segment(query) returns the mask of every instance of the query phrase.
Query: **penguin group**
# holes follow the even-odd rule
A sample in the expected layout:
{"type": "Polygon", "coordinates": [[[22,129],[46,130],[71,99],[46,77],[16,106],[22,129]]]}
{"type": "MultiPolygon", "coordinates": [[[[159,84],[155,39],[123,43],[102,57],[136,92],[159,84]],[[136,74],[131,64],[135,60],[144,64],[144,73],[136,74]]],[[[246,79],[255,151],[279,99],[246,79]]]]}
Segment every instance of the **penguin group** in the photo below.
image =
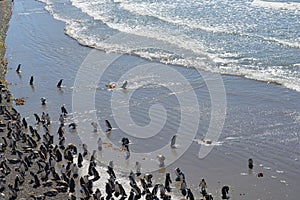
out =
{"type": "MultiPolygon", "coordinates": [[[[86,144],[82,144],[81,147],[71,143],[66,144],[65,129],[65,123],[69,113],[68,112],[65,105],[61,105],[58,119],[59,125],[56,135],[50,132],[51,122],[49,114],[43,111],[41,115],[34,113],[35,124],[29,124],[26,117],[22,117],[14,108],[10,106],[11,96],[10,92],[1,85],[0,86],[1,93],[0,98],[0,132],[2,133],[0,141],[0,194],[6,199],[13,200],[24,196],[26,185],[30,186],[35,191],[27,194],[26,199],[45,199],[48,197],[56,197],[60,195],[63,199],[76,200],[74,199],[87,200],[111,200],[115,199],[126,200],[136,200],[140,199],[153,200],[160,199],[167,200],[172,199],[171,195],[176,189],[173,185],[170,172],[165,173],[164,183],[154,183],[152,173],[141,173],[141,163],[137,161],[135,164],[136,172],[131,171],[128,176],[129,189],[122,184],[114,169],[113,160],[108,163],[106,172],[108,177],[105,181],[100,172],[96,156],[97,151],[89,152],[86,144]],[[100,181],[106,185],[103,189],[95,186],[100,181]],[[13,183],[8,183],[7,177],[13,175],[13,183]],[[38,127],[43,127],[41,131],[38,127]]],[[[175,182],[180,184],[179,191],[185,199],[194,200],[194,195],[191,188],[189,188],[184,174],[179,168],[175,168],[175,182]]],[[[130,158],[130,152],[129,148],[130,142],[128,138],[124,137],[121,139],[122,145],[122,149],[126,151],[126,158],[130,158]]],[[[221,191],[222,193],[222,199],[228,199],[229,186],[224,186],[221,191]]],[[[162,155],[157,156],[160,169],[165,167],[164,162],[166,158],[162,155]]],[[[105,119],[106,128],[106,133],[110,134],[113,129],[111,123],[105,119]]],[[[201,190],[204,200],[213,200],[212,195],[201,190]]],[[[176,134],[171,139],[170,148],[176,148],[176,134]]],[[[74,121],[67,125],[70,130],[76,130],[77,125],[74,121]]],[[[102,141],[99,136],[97,150],[103,152],[102,141]]],[[[97,133],[97,122],[92,122],[94,133],[97,133]]],[[[41,97],[41,104],[46,107],[46,97],[41,97]]],[[[60,79],[56,86],[61,90],[63,79],[60,79]]],[[[32,87],[35,83],[32,75],[29,83],[32,87]]],[[[125,81],[121,88],[126,89],[129,82],[125,81]]],[[[16,72],[21,74],[20,65],[19,65],[16,72]]],[[[115,85],[112,86],[108,85],[107,88],[115,88],[115,85]]]]}

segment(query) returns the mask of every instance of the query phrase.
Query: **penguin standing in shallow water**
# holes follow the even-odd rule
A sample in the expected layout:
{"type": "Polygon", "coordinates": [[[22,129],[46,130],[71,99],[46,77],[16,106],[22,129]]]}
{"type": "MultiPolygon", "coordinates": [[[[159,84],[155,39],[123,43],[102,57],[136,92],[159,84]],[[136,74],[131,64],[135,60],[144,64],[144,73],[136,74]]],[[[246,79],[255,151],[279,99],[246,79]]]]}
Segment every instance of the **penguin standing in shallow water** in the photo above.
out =
{"type": "Polygon", "coordinates": [[[21,71],[20,67],[21,69],[21,65],[20,63],[17,67],[16,72],[18,73],[22,72],[21,71]]]}
{"type": "Polygon", "coordinates": [[[30,78],[29,84],[32,86],[33,86],[34,77],[32,75],[30,78]]]}
{"type": "Polygon", "coordinates": [[[47,98],[43,97],[39,100],[41,100],[41,103],[43,106],[46,105],[46,99],[47,98]]]}
{"type": "Polygon", "coordinates": [[[62,86],[63,79],[60,79],[58,83],[57,84],[57,88],[59,88],[59,90],[62,86]]]}
{"type": "Polygon", "coordinates": [[[112,127],[109,121],[107,120],[105,120],[106,125],[107,129],[106,128],[106,133],[109,133],[112,129],[112,127]]]}

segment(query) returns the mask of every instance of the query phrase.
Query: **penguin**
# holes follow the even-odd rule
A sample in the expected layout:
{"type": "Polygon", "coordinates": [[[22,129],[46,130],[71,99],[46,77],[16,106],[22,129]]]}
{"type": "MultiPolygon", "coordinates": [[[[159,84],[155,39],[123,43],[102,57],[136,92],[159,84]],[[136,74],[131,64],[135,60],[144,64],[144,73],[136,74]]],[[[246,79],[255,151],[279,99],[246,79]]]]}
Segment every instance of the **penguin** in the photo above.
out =
{"type": "Polygon", "coordinates": [[[29,82],[32,87],[33,85],[34,77],[32,76],[31,75],[30,80],[29,82]]]}
{"type": "Polygon", "coordinates": [[[55,153],[56,161],[57,163],[58,161],[58,163],[62,161],[62,154],[59,149],[56,149],[55,153]]]}
{"type": "Polygon", "coordinates": [[[248,166],[251,171],[253,168],[253,160],[254,159],[250,158],[248,160],[248,166]]]}
{"type": "Polygon", "coordinates": [[[92,170],[92,173],[94,177],[93,177],[92,181],[94,182],[100,179],[100,177],[99,173],[94,166],[91,170],[92,170]]]}
{"type": "Polygon", "coordinates": [[[43,106],[46,105],[46,99],[47,98],[43,97],[39,100],[41,100],[41,103],[43,106]]]}
{"type": "Polygon", "coordinates": [[[152,180],[151,180],[153,177],[153,175],[148,173],[147,172],[144,176],[145,179],[147,184],[147,187],[152,187],[152,180]]]}
{"type": "Polygon", "coordinates": [[[175,145],[177,136],[175,134],[171,139],[171,146],[170,144],[171,148],[176,148],[176,146],[175,145]]]}
{"type": "Polygon", "coordinates": [[[170,177],[170,173],[166,173],[165,184],[164,186],[167,191],[170,192],[171,191],[170,184],[172,184],[172,181],[170,177]]]}
{"type": "Polygon", "coordinates": [[[60,79],[58,83],[57,84],[57,88],[59,88],[59,90],[62,86],[63,79],[60,79]]]}
{"type": "Polygon", "coordinates": [[[187,188],[187,197],[186,198],[190,200],[194,200],[195,199],[193,194],[190,188],[187,188]]]}
{"type": "Polygon", "coordinates": [[[41,121],[40,116],[39,118],[38,114],[34,113],[35,121],[36,119],[36,124],[39,124],[41,121]]]}
{"type": "Polygon", "coordinates": [[[37,188],[41,186],[39,185],[41,185],[38,177],[35,173],[33,176],[34,180],[34,183],[33,188],[37,188]]]}
{"type": "Polygon", "coordinates": [[[75,189],[76,185],[75,187],[75,182],[74,178],[71,178],[69,184],[69,192],[71,193],[75,193],[75,189]]]}
{"type": "Polygon", "coordinates": [[[100,190],[98,189],[100,188],[97,188],[93,196],[94,198],[94,200],[100,200],[101,196],[102,195],[100,190]]]}
{"type": "Polygon", "coordinates": [[[220,198],[225,199],[229,199],[230,198],[228,194],[229,190],[229,186],[226,186],[226,185],[222,187],[221,191],[222,197],[220,198]]]}
{"type": "Polygon", "coordinates": [[[112,127],[109,121],[107,120],[105,120],[107,129],[106,130],[107,133],[111,131],[112,129],[112,127]]]}
{"type": "Polygon", "coordinates": [[[83,157],[81,153],[79,153],[78,156],[77,161],[77,165],[79,168],[83,167],[82,163],[83,161],[83,157]]]}
{"type": "Polygon", "coordinates": [[[75,130],[77,126],[75,122],[73,122],[69,124],[70,131],[71,130],[75,130]]]}
{"type": "Polygon", "coordinates": [[[60,126],[57,132],[57,133],[59,136],[59,138],[62,138],[64,134],[63,126],[60,126]]]}
{"type": "Polygon", "coordinates": [[[16,71],[18,74],[21,73],[21,64],[18,64],[16,71]]]}
{"type": "Polygon", "coordinates": [[[155,197],[157,196],[158,188],[159,184],[156,184],[153,188],[151,194],[152,192],[152,196],[155,197]]]}
{"type": "Polygon", "coordinates": [[[22,121],[24,128],[27,129],[28,127],[28,126],[27,122],[25,118],[23,118],[22,121]]]}
{"type": "Polygon", "coordinates": [[[64,114],[60,114],[59,118],[60,126],[64,127],[62,126],[64,126],[65,119],[63,115],[64,114]]]}
{"type": "Polygon", "coordinates": [[[110,199],[112,196],[112,189],[109,183],[107,182],[105,186],[105,190],[107,195],[106,199],[110,199]]]}
{"type": "Polygon", "coordinates": [[[121,87],[121,88],[125,90],[126,88],[127,90],[127,87],[128,81],[125,81],[121,87]]]}

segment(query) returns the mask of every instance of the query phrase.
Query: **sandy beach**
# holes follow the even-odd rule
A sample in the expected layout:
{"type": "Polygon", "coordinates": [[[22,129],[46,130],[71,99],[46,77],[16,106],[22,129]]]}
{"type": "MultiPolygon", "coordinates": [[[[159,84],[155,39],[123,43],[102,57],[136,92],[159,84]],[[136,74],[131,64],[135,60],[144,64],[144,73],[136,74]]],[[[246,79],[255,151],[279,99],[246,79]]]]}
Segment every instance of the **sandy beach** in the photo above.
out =
{"type": "MultiPolygon", "coordinates": [[[[60,141],[57,134],[60,124],[59,119],[61,105],[65,105],[69,113],[65,121],[65,133],[66,145],[70,142],[78,145],[78,152],[82,152],[82,143],[88,144],[90,152],[97,149],[97,140],[101,137],[103,141],[113,145],[103,145],[103,151],[97,153],[97,166],[106,166],[113,156],[115,163],[114,169],[119,182],[125,187],[126,191],[130,191],[128,176],[131,170],[135,171],[135,162],[140,160],[143,174],[148,170],[146,163],[152,161],[158,168],[157,155],[153,153],[154,160],[148,153],[165,146],[169,146],[170,139],[179,127],[180,105],[175,97],[190,96],[189,91],[173,79],[158,79],[145,73],[126,77],[128,81],[127,92],[120,90],[108,90],[105,85],[110,82],[116,82],[117,86],[121,86],[124,80],[122,76],[137,66],[151,65],[155,63],[132,55],[121,55],[99,51],[95,53],[103,60],[97,60],[100,69],[105,69],[100,79],[83,86],[85,93],[94,92],[94,107],[89,107],[83,101],[83,110],[75,110],[73,95],[82,88],[76,86],[77,76],[85,60],[93,49],[82,45],[65,34],[65,23],[55,19],[46,11],[44,2],[19,0],[15,2],[14,9],[6,39],[6,57],[8,61],[6,78],[8,82],[8,88],[12,95],[11,99],[18,98],[24,99],[24,105],[18,105],[12,100],[7,106],[9,111],[13,105],[22,117],[17,123],[22,124],[21,120],[25,118],[28,124],[36,128],[41,135],[46,134],[42,126],[36,126],[35,114],[41,116],[42,112],[48,113],[51,118],[50,134],[54,136],[54,144],[60,141]],[[168,118],[162,132],[146,139],[126,134],[118,124],[112,103],[116,103],[120,108],[125,107],[122,100],[132,95],[129,109],[135,123],[145,127],[151,120],[149,109],[157,102],[165,107],[168,118]],[[121,145],[121,139],[128,136],[131,142],[130,149],[132,153],[131,159],[125,159],[125,153],[117,150],[121,145]],[[98,132],[94,133],[91,124],[93,120],[90,114],[95,114],[99,123],[98,132]],[[111,134],[107,136],[105,122],[106,118],[111,122],[113,129],[111,134]],[[118,57],[108,68],[104,68],[105,59],[118,57]],[[67,126],[73,122],[78,123],[77,131],[69,130],[67,126]],[[145,159],[137,160],[133,153],[145,154],[145,159]],[[172,93],[169,89],[179,84],[179,91],[172,93]],[[46,107],[41,104],[41,97],[46,97],[46,107]],[[33,88],[29,84],[30,76],[34,77],[33,88]],[[58,89],[56,85],[63,78],[62,88],[58,89]],[[16,74],[16,68],[21,63],[21,72],[16,74]],[[118,95],[116,100],[114,95],[118,95]]],[[[225,89],[227,102],[225,123],[218,141],[212,141],[213,150],[204,158],[198,158],[199,147],[206,145],[202,140],[208,130],[212,115],[211,97],[207,85],[216,80],[211,73],[202,71],[200,75],[196,70],[180,66],[162,65],[168,69],[177,70],[190,84],[197,97],[200,115],[199,128],[188,149],[183,153],[183,144],[174,150],[174,154],[179,155],[177,160],[162,170],[151,171],[155,183],[164,183],[166,171],[171,174],[174,199],[184,199],[179,190],[180,184],[175,182],[174,169],[178,167],[184,172],[187,185],[192,191],[196,199],[200,199],[199,181],[204,177],[207,183],[207,190],[217,199],[221,199],[221,188],[225,185],[229,186],[231,199],[237,200],[298,199],[297,191],[299,179],[299,131],[300,109],[298,102],[300,96],[299,92],[285,88],[279,85],[250,80],[242,77],[222,75],[225,89]],[[251,156],[254,161],[254,170],[248,171],[248,160],[251,156]],[[257,177],[258,173],[264,173],[264,178],[257,177]]],[[[32,189],[32,184],[25,184],[17,195],[26,199],[32,194],[40,195],[47,191],[39,188],[32,189]]],[[[94,192],[98,187],[105,196],[105,184],[108,178],[105,167],[99,167],[100,181],[94,184],[94,192]]],[[[158,120],[154,122],[154,128],[159,127],[159,122],[164,120],[164,116],[154,108],[152,115],[158,120]]],[[[192,116],[196,113],[190,100],[189,105],[181,109],[192,116]]],[[[85,175],[88,167],[89,154],[80,172],[85,175]]],[[[64,193],[51,199],[66,199],[68,194],[64,193]]],[[[6,181],[13,181],[16,173],[11,172],[6,181]]],[[[6,151],[4,155],[8,159],[17,158],[6,151]]],[[[188,126],[180,135],[190,130],[188,126]]],[[[13,172],[17,164],[11,166],[13,172]]],[[[38,170],[34,164],[32,171],[38,170]]],[[[121,114],[121,120],[126,120],[127,114],[123,119],[121,114]]],[[[172,155],[166,157],[166,163],[172,155]]],[[[92,74],[89,78],[94,78],[92,74]]]]}

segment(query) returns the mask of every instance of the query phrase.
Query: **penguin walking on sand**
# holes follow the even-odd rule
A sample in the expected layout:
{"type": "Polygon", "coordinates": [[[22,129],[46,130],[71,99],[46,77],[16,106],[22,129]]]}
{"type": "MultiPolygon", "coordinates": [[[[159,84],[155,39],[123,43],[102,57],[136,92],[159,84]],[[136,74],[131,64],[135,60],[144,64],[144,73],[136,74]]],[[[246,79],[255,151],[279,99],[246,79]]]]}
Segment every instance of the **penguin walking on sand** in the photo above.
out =
{"type": "Polygon", "coordinates": [[[64,117],[66,117],[68,113],[64,105],[62,105],[61,108],[61,113],[62,113],[64,117]]]}
{"type": "Polygon", "coordinates": [[[253,168],[253,160],[254,159],[250,158],[248,160],[248,166],[251,171],[253,168]]]}
{"type": "Polygon", "coordinates": [[[229,186],[226,186],[226,185],[222,187],[221,191],[222,195],[222,199],[229,199],[230,197],[228,193],[229,193],[229,186]]]}
{"type": "Polygon", "coordinates": [[[194,200],[195,199],[193,194],[190,188],[187,188],[187,197],[186,198],[190,200],[194,200]]]}
{"type": "Polygon", "coordinates": [[[63,115],[64,114],[60,114],[59,118],[60,126],[64,126],[65,119],[63,115]]]}
{"type": "Polygon", "coordinates": [[[141,174],[141,163],[137,161],[136,162],[135,166],[136,170],[136,176],[140,176],[141,174]]]}
{"type": "Polygon", "coordinates": [[[170,144],[171,148],[176,148],[175,144],[176,142],[177,135],[174,135],[171,139],[171,146],[170,144]]]}
{"type": "Polygon", "coordinates": [[[82,163],[83,161],[83,157],[81,153],[79,153],[78,156],[77,161],[77,165],[79,168],[83,167],[82,163]]]}
{"type": "Polygon", "coordinates": [[[172,181],[170,177],[170,173],[166,173],[165,184],[165,186],[164,186],[167,191],[170,192],[171,191],[170,184],[172,184],[172,181]]]}
{"type": "Polygon", "coordinates": [[[41,122],[41,120],[38,114],[34,113],[35,121],[36,119],[36,124],[40,124],[41,122]]]}
{"type": "Polygon", "coordinates": [[[47,98],[43,97],[39,100],[41,100],[41,103],[44,107],[46,104],[46,99],[47,98]]]}

